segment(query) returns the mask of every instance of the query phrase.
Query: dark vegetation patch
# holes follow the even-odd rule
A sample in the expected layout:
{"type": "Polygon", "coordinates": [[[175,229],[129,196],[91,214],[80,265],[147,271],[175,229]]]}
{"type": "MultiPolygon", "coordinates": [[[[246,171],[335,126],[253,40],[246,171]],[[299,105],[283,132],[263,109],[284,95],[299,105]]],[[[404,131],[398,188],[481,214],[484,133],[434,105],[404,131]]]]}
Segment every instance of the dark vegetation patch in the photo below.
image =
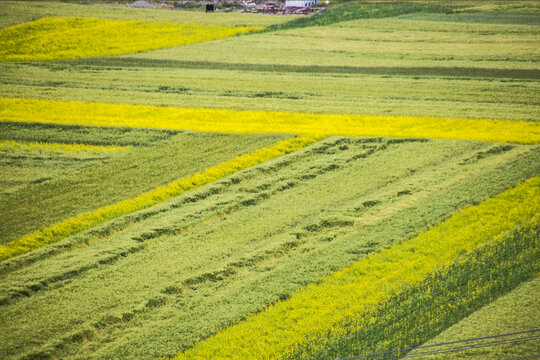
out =
{"type": "Polygon", "coordinates": [[[121,57],[105,57],[101,58],[92,58],[41,63],[28,63],[33,65],[45,67],[62,71],[74,67],[78,69],[94,69],[98,71],[112,63],[122,67],[174,68],[228,70],[241,71],[270,72],[313,73],[360,74],[390,76],[421,76],[463,78],[488,78],[535,79],[540,79],[540,70],[534,69],[508,69],[465,67],[406,67],[356,66],[308,65],[264,64],[232,63],[201,61],[193,61],[137,58],[121,57]]]}
{"type": "Polygon", "coordinates": [[[511,150],[515,147],[514,145],[504,144],[505,145],[500,145],[494,146],[487,150],[478,152],[472,157],[470,157],[460,162],[460,165],[465,165],[469,164],[474,163],[489,156],[501,154],[511,150]]]}
{"type": "Polygon", "coordinates": [[[168,139],[172,136],[182,133],[182,131],[174,130],[162,130],[144,129],[128,127],[96,127],[73,125],[34,123],[0,122],[0,139],[5,140],[48,142],[54,143],[104,145],[133,146],[149,146],[168,139]]]}

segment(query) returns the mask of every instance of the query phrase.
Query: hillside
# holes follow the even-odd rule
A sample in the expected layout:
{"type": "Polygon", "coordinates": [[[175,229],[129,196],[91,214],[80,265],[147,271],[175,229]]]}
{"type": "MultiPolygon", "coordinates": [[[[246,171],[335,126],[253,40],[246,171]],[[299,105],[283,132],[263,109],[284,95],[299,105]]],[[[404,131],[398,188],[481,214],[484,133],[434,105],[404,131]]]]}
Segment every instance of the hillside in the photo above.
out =
{"type": "MultiPolygon", "coordinates": [[[[540,188],[539,66],[540,8],[536,2],[394,1],[333,4],[327,12],[308,17],[159,10],[54,2],[0,2],[0,278],[0,358],[13,359],[335,359],[540,328],[534,299],[538,297],[540,188]],[[519,321],[507,311],[511,307],[529,321],[519,321]]],[[[460,353],[460,358],[519,357],[538,353],[532,337],[520,346],[496,346],[460,353]]],[[[379,354],[375,359],[425,355],[419,350],[379,354]]]]}

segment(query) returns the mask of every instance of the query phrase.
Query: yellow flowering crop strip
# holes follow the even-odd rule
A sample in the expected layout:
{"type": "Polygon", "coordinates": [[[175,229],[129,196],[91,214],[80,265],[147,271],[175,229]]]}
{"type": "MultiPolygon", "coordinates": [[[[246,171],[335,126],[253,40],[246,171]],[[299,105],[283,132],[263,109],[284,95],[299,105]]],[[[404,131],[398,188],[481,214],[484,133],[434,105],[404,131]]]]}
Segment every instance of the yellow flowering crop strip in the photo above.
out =
{"type": "Polygon", "coordinates": [[[0,247],[0,260],[2,260],[31,251],[35,249],[60,240],[74,234],[91,228],[99,224],[117,217],[155,205],[176,196],[195,189],[241,170],[257,165],[288,153],[296,151],[318,140],[312,137],[296,137],[279,142],[275,145],[259,149],[251,153],[243,155],[210,168],[201,173],[175,181],[165,186],[154,189],[135,198],[122,201],[113,205],[106,206],[94,211],[84,213],[41,230],[24,236],[14,241],[0,247]]]}
{"type": "Polygon", "coordinates": [[[484,119],[452,119],[425,117],[319,114],[252,111],[239,111],[219,109],[197,109],[118,104],[93,103],[14,98],[0,98],[0,121],[37,122],[61,124],[72,124],[98,126],[123,126],[174,129],[189,129],[197,131],[211,131],[233,133],[280,133],[321,137],[333,135],[352,136],[371,136],[477,140],[491,142],[510,142],[528,144],[540,144],[540,122],[490,120],[484,119]]]}
{"type": "MultiPolygon", "coordinates": [[[[173,359],[272,359],[287,355],[289,351],[304,343],[314,343],[323,338],[340,336],[341,326],[352,319],[363,319],[363,315],[377,308],[406,285],[412,285],[420,282],[436,270],[447,266],[460,256],[468,253],[515,228],[519,224],[540,217],[540,177],[535,177],[476,206],[469,207],[457,213],[447,220],[409,240],[367,257],[315,284],[310,285],[296,292],[289,299],[275,304],[259,314],[254,315],[206,340],[198,343],[184,353],[179,354],[173,359]]],[[[373,322],[377,319],[366,319],[373,322]]]]}
{"type": "Polygon", "coordinates": [[[260,29],[260,27],[231,27],[216,25],[202,25],[156,22],[107,20],[94,18],[59,18],[50,17],[5,28],[0,30],[0,61],[36,61],[62,59],[71,59],[110,55],[119,55],[175,46],[191,44],[220,39],[260,29]]]}
{"type": "Polygon", "coordinates": [[[54,152],[93,153],[120,153],[132,151],[132,146],[123,146],[109,145],[105,146],[85,144],[70,144],[58,143],[36,142],[23,142],[11,140],[0,141],[0,150],[38,151],[54,152]]]}

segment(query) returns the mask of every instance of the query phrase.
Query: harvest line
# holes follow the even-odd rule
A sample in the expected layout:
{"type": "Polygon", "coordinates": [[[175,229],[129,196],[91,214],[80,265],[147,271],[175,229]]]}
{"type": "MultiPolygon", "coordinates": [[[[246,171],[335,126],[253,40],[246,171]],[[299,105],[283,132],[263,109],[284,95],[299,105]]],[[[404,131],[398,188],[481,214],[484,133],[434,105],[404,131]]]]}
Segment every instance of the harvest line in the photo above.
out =
{"type": "Polygon", "coordinates": [[[155,189],[133,198],[89,212],[84,213],[22,237],[5,245],[0,246],[0,260],[2,260],[31,251],[35,249],[60,240],[74,234],[91,228],[99,224],[129,213],[144,209],[165,201],[173,197],[195,189],[241,170],[257,165],[282,155],[296,151],[318,140],[312,137],[296,137],[279,142],[275,145],[259,149],[251,153],[243,155],[210,168],[201,173],[175,181],[167,185],[155,189]]]}
{"type": "Polygon", "coordinates": [[[480,119],[459,119],[426,117],[325,114],[251,111],[238,111],[222,109],[159,107],[155,106],[100,103],[94,103],[15,98],[0,98],[0,121],[36,122],[60,124],[71,124],[97,126],[123,126],[168,129],[189,129],[197,131],[235,133],[277,133],[323,137],[332,135],[411,138],[464,139],[491,142],[509,142],[527,144],[540,144],[540,123],[535,122],[480,119]]]}

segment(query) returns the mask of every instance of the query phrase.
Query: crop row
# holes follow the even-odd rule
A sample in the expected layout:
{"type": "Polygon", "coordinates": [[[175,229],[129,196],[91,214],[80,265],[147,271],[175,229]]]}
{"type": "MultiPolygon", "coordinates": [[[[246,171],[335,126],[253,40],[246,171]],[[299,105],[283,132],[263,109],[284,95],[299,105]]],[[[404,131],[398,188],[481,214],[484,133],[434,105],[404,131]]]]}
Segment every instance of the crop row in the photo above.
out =
{"type": "Polygon", "coordinates": [[[293,294],[288,300],[276,303],[261,313],[254,315],[206,340],[195,345],[192,349],[177,355],[176,359],[200,359],[211,358],[218,354],[222,358],[253,358],[270,359],[297,355],[298,348],[305,344],[317,344],[322,347],[321,338],[336,339],[343,335],[352,319],[361,319],[369,324],[378,321],[373,317],[365,317],[385,304],[388,300],[408,287],[420,283],[435,271],[451,264],[460,257],[471,252],[495,238],[502,236],[508,231],[536,216],[540,210],[540,177],[535,177],[478,205],[464,209],[447,220],[414,238],[368,257],[332,275],[293,294]]]}
{"type": "MultiPolygon", "coordinates": [[[[405,349],[423,344],[447,328],[516,287],[522,282],[536,276],[540,268],[537,260],[540,253],[540,240],[538,236],[540,229],[540,218],[537,216],[522,224],[469,254],[460,258],[454,263],[431,274],[423,281],[409,288],[385,302],[383,306],[357,319],[351,319],[350,323],[344,326],[345,334],[335,339],[323,337],[324,341],[320,341],[297,348],[288,359],[334,359],[370,353],[384,352],[390,349],[405,349]],[[319,347],[318,342],[325,342],[324,347],[319,347]]],[[[407,352],[392,353],[392,358],[407,352]]],[[[385,356],[370,357],[376,359],[385,356]]]]}
{"type": "Polygon", "coordinates": [[[105,146],[101,145],[79,144],[52,143],[42,142],[25,142],[10,140],[0,140],[0,150],[40,151],[55,152],[76,152],[99,153],[116,153],[127,152],[131,150],[132,146],[123,146],[109,145],[105,146]]]}
{"type": "Polygon", "coordinates": [[[0,118],[5,121],[32,122],[37,121],[58,124],[70,124],[100,126],[118,126],[145,127],[167,129],[185,129],[234,133],[281,133],[321,137],[330,135],[403,137],[478,140],[492,142],[512,142],[530,144],[540,143],[540,124],[536,122],[491,120],[485,119],[459,119],[405,116],[387,116],[322,114],[227,110],[178,108],[120,104],[92,103],[13,98],[0,98],[0,118]]]}
{"type": "Polygon", "coordinates": [[[111,55],[118,55],[168,47],[204,42],[229,37],[238,34],[260,29],[256,27],[236,27],[213,25],[199,25],[157,22],[106,20],[94,18],[55,18],[49,17],[26,23],[5,28],[0,30],[0,61],[37,61],[59,59],[71,59],[96,56],[111,55]]]}
{"type": "Polygon", "coordinates": [[[253,152],[222,163],[192,176],[175,181],[167,185],[152,190],[134,198],[122,201],[113,205],[106,206],[99,209],[81,214],[77,216],[52,225],[44,229],[24,236],[5,245],[0,246],[0,260],[6,259],[16,255],[25,253],[54,242],[114,218],[158,204],[180,194],[190,191],[236,172],[259,164],[284,154],[296,151],[316,141],[313,137],[296,137],[279,142],[275,145],[257,150],[253,152]]]}

